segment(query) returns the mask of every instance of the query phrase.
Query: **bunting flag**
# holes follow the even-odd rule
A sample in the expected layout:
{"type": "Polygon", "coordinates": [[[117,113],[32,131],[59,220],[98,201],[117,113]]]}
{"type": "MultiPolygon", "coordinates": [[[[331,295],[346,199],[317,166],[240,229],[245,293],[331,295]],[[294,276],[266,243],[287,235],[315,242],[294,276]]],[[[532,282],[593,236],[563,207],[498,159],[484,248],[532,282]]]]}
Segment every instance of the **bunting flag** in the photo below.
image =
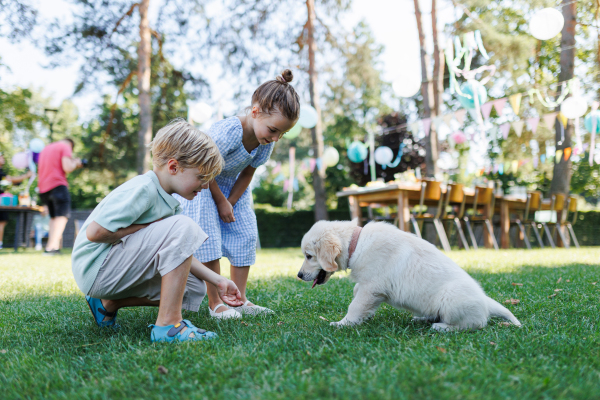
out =
{"type": "Polygon", "coordinates": [[[512,162],[512,170],[513,174],[516,174],[518,170],[519,165],[519,161],[516,160],[512,162]]]}
{"type": "Polygon", "coordinates": [[[493,104],[493,102],[487,102],[481,106],[481,112],[484,118],[485,119],[487,120],[489,118],[490,114],[493,104]]]}
{"type": "Polygon", "coordinates": [[[506,140],[508,138],[508,134],[510,129],[510,125],[509,123],[505,123],[501,125],[500,124],[499,128],[501,132],[503,137],[506,140]]]}
{"type": "Polygon", "coordinates": [[[454,115],[452,114],[446,114],[443,116],[443,120],[445,124],[449,127],[450,127],[451,122],[454,117],[454,115]]]}
{"type": "Polygon", "coordinates": [[[528,127],[533,134],[535,135],[537,128],[538,127],[540,118],[538,117],[527,118],[527,123],[528,127]]]}
{"type": "Polygon", "coordinates": [[[504,165],[502,164],[501,163],[498,167],[498,171],[499,175],[503,175],[504,169],[504,165]]]}
{"type": "Polygon", "coordinates": [[[521,137],[522,132],[524,125],[524,121],[520,120],[516,121],[511,123],[511,124],[515,132],[518,137],[521,137]]]}
{"type": "Polygon", "coordinates": [[[557,118],[562,125],[564,129],[565,128],[567,127],[568,119],[562,112],[558,112],[557,117],[557,118]]]}
{"type": "Polygon", "coordinates": [[[281,162],[277,162],[276,166],[273,168],[272,173],[274,174],[278,174],[281,170],[281,162]]]}
{"type": "Polygon", "coordinates": [[[547,155],[543,154],[541,155],[540,156],[540,162],[543,164],[546,160],[546,156],[547,155]]]}
{"type": "Polygon", "coordinates": [[[425,136],[429,136],[431,125],[432,123],[431,118],[425,118],[427,119],[422,119],[421,121],[425,134],[425,136]]]}
{"type": "Polygon", "coordinates": [[[320,171],[322,168],[322,160],[321,158],[317,158],[316,161],[316,168],[320,171]]]}
{"type": "Polygon", "coordinates": [[[522,95],[523,94],[517,93],[519,94],[515,94],[508,97],[508,100],[513,110],[516,115],[519,115],[520,106],[522,95]]]}
{"type": "Polygon", "coordinates": [[[533,158],[533,164],[534,168],[537,168],[538,166],[538,157],[536,154],[533,158]]]}
{"type": "Polygon", "coordinates": [[[419,131],[419,121],[416,121],[410,125],[410,129],[413,134],[417,134],[419,131]]]}
{"type": "Polygon", "coordinates": [[[309,161],[310,165],[310,169],[311,173],[314,171],[316,164],[316,160],[314,158],[310,158],[309,161]]]}
{"type": "Polygon", "coordinates": [[[432,119],[432,123],[436,132],[439,132],[439,128],[440,126],[443,122],[443,117],[441,116],[437,116],[432,119]]]}
{"type": "Polygon", "coordinates": [[[564,160],[567,161],[568,161],[572,153],[572,148],[570,147],[568,147],[564,149],[564,160]]]}
{"type": "Polygon", "coordinates": [[[558,163],[559,163],[562,157],[563,151],[562,149],[558,149],[557,151],[556,149],[555,162],[558,163]]]}
{"type": "Polygon", "coordinates": [[[288,192],[289,186],[289,180],[285,180],[283,183],[283,190],[284,192],[288,192]]]}
{"type": "Polygon", "coordinates": [[[456,119],[460,126],[461,128],[464,124],[464,121],[466,113],[466,109],[460,109],[454,113],[454,118],[456,119]]]}
{"type": "Polygon", "coordinates": [[[548,129],[552,130],[554,129],[555,121],[557,117],[558,112],[553,112],[555,113],[545,114],[543,117],[544,122],[548,129]]]}
{"type": "Polygon", "coordinates": [[[494,101],[493,104],[499,117],[501,117],[503,113],[503,110],[507,101],[507,98],[502,98],[494,101]]]}
{"type": "MultiPolygon", "coordinates": [[[[596,134],[590,134],[589,159],[589,166],[593,166],[594,161],[595,139],[596,134]]],[[[592,101],[591,109],[592,113],[598,110],[600,103],[596,101],[592,101]]],[[[592,132],[596,132],[596,124],[597,120],[596,118],[592,118],[592,132]]],[[[585,148],[584,146],[584,150],[585,152],[585,148]]]]}

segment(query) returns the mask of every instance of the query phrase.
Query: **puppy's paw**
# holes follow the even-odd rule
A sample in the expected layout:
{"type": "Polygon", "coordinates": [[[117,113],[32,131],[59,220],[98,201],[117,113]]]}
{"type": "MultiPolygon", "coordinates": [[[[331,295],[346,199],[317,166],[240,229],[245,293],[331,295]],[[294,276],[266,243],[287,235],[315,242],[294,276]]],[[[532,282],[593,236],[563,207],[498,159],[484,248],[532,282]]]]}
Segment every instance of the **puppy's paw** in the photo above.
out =
{"type": "Polygon", "coordinates": [[[337,322],[331,322],[330,325],[338,327],[338,328],[346,326],[351,326],[356,324],[354,323],[352,323],[345,318],[337,322]]]}
{"type": "Polygon", "coordinates": [[[413,316],[412,319],[412,321],[417,322],[428,322],[429,320],[429,318],[425,317],[413,316]]]}
{"type": "Polygon", "coordinates": [[[432,329],[433,329],[440,332],[448,332],[453,331],[459,329],[455,326],[440,322],[441,323],[436,323],[432,324],[432,329]]]}

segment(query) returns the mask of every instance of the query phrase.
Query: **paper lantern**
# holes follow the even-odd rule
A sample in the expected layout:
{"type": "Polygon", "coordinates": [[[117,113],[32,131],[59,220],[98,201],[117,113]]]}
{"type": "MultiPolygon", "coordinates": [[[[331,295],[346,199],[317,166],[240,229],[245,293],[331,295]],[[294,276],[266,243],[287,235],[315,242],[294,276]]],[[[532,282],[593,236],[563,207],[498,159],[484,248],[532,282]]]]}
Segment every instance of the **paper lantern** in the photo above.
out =
{"type": "Polygon", "coordinates": [[[478,95],[479,104],[480,108],[487,100],[487,91],[485,87],[478,82],[474,81],[464,83],[460,88],[463,95],[458,95],[459,101],[464,108],[471,109],[475,109],[475,103],[474,92],[478,95]]]}
{"type": "Polygon", "coordinates": [[[569,119],[574,119],[582,116],[586,113],[588,106],[586,101],[583,97],[579,96],[575,96],[565,99],[561,105],[561,110],[564,115],[569,119]]]}
{"type": "Polygon", "coordinates": [[[376,162],[381,165],[386,165],[390,163],[392,161],[393,157],[393,152],[389,147],[385,146],[380,146],[382,147],[377,148],[374,153],[374,157],[376,162]]]}
{"type": "Polygon", "coordinates": [[[29,158],[27,153],[25,152],[21,152],[16,154],[12,157],[12,165],[17,169],[22,169],[26,168],[29,164],[29,158]]]}
{"type": "Polygon", "coordinates": [[[394,82],[392,86],[395,93],[400,97],[409,98],[414,96],[420,92],[421,86],[421,79],[420,74],[413,76],[403,75],[400,81],[394,82]]]}
{"type": "Polygon", "coordinates": [[[368,151],[367,147],[362,142],[358,141],[353,141],[350,145],[347,150],[348,158],[349,156],[350,161],[354,163],[358,163],[363,161],[367,158],[368,151]]]}
{"type": "Polygon", "coordinates": [[[545,8],[536,12],[531,19],[529,26],[532,36],[540,40],[547,40],[554,37],[560,33],[564,25],[564,18],[560,11],[553,8],[545,8]]]}
{"type": "Polygon", "coordinates": [[[600,132],[600,111],[595,111],[591,112],[585,117],[584,122],[585,129],[589,132],[593,134],[596,134],[600,132]],[[592,133],[592,125],[595,118],[595,129],[592,133]]]}
{"type": "Polygon", "coordinates": [[[203,102],[199,102],[189,106],[188,116],[191,121],[195,123],[202,124],[208,121],[212,117],[213,113],[213,108],[208,104],[203,102]]]}
{"type": "Polygon", "coordinates": [[[293,139],[299,136],[300,132],[301,134],[302,126],[298,123],[288,131],[288,132],[284,134],[284,137],[288,139],[293,139]]]}
{"type": "Polygon", "coordinates": [[[39,138],[35,138],[31,140],[29,146],[30,150],[34,153],[39,153],[43,150],[45,146],[44,142],[40,139],[39,138]]]}
{"type": "Polygon", "coordinates": [[[451,137],[453,141],[457,144],[461,144],[465,142],[466,140],[466,136],[462,131],[459,131],[452,133],[451,137]]]}
{"type": "Polygon", "coordinates": [[[322,159],[325,164],[326,167],[332,167],[338,164],[339,160],[339,152],[333,147],[326,147],[324,150],[323,154],[322,159]]]}
{"type": "Polygon", "coordinates": [[[318,115],[316,111],[312,106],[308,105],[302,105],[300,109],[300,114],[298,122],[302,127],[306,128],[311,129],[316,126],[318,115]]]}

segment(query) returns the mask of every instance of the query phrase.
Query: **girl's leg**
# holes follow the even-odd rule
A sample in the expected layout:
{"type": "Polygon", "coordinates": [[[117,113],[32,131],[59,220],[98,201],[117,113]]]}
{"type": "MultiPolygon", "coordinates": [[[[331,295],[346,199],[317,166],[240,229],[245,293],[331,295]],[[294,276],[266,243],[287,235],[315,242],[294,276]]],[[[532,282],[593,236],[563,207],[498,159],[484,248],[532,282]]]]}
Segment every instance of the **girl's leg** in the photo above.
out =
{"type": "MultiPolygon", "coordinates": [[[[249,274],[250,266],[238,267],[231,265],[230,270],[231,278],[237,286],[240,291],[241,295],[241,299],[244,303],[247,301],[246,294],[246,290],[247,282],[249,274]]],[[[250,302],[248,305],[253,306],[254,304],[250,302]]]]}
{"type": "MultiPolygon", "coordinates": [[[[224,303],[219,296],[217,290],[215,286],[211,284],[207,284],[207,292],[210,310],[214,310],[220,304],[224,303]]],[[[220,260],[219,259],[204,263],[203,264],[217,274],[220,274],[220,260]]],[[[214,312],[221,313],[226,311],[230,308],[226,307],[221,307],[214,312]]]]}

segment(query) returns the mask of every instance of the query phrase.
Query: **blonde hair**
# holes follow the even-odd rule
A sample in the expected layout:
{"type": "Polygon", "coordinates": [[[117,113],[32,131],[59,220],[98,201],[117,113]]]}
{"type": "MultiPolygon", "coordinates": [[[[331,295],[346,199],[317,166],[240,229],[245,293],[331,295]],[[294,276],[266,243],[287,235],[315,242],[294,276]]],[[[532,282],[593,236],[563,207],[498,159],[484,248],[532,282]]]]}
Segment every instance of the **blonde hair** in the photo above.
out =
{"type": "Polygon", "coordinates": [[[149,145],[151,149],[153,166],[158,167],[162,167],[171,159],[176,159],[182,168],[200,168],[200,173],[206,182],[213,180],[222,170],[224,163],[223,159],[215,143],[211,137],[197,129],[183,119],[179,118],[172,121],[167,125],[158,131],[154,139],[149,145]]]}
{"type": "Polygon", "coordinates": [[[276,79],[265,82],[258,87],[253,94],[252,99],[252,106],[257,105],[261,112],[268,114],[275,112],[279,112],[284,117],[292,121],[298,121],[300,110],[300,99],[294,88],[289,84],[293,79],[293,74],[291,70],[285,69],[276,79]]]}

